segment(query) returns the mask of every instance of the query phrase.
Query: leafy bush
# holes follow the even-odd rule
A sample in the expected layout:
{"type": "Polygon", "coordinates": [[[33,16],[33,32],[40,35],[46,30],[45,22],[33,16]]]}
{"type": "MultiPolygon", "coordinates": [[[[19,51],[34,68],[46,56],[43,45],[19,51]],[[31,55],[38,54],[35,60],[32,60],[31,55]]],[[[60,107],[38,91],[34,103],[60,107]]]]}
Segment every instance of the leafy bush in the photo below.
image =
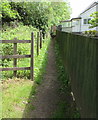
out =
{"type": "Polygon", "coordinates": [[[93,28],[98,26],[98,11],[95,12],[90,15],[91,18],[92,16],[92,19],[88,22],[92,25],[88,28],[93,28]]]}
{"type": "Polygon", "coordinates": [[[88,31],[83,32],[86,34],[88,34],[88,31]]]}
{"type": "Polygon", "coordinates": [[[12,20],[14,20],[19,17],[20,17],[17,11],[11,8],[11,7],[10,3],[6,0],[5,0],[1,2],[0,7],[1,9],[2,7],[2,15],[0,17],[1,20],[1,17],[4,23],[5,21],[8,22],[12,20]]]}
{"type": "Polygon", "coordinates": [[[98,31],[94,30],[88,30],[90,31],[85,31],[84,34],[88,36],[96,36],[98,33],[98,31]]]}

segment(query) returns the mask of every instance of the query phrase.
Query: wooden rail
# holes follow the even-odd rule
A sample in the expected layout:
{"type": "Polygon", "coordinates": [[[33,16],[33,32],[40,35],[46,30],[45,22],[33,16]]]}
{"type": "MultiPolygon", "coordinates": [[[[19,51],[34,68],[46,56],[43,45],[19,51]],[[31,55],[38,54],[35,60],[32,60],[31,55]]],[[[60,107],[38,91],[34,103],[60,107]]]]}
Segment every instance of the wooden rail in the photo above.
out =
{"type": "Polygon", "coordinates": [[[11,71],[14,70],[12,71],[23,70],[30,70],[30,67],[15,67],[13,68],[0,68],[0,71],[11,71]]]}
{"type": "Polygon", "coordinates": [[[0,40],[0,43],[13,43],[14,44],[13,49],[14,47],[13,54],[14,55],[6,55],[4,56],[0,55],[0,59],[14,58],[13,59],[13,68],[0,68],[0,71],[12,71],[10,70],[14,71],[14,75],[16,78],[17,74],[17,70],[30,70],[31,81],[32,80],[34,79],[34,35],[32,31],[31,36],[31,40],[17,40],[17,38],[14,38],[14,40],[0,40]],[[29,55],[17,55],[17,43],[31,43],[31,54],[29,55]],[[17,58],[31,58],[30,65],[30,67],[17,67],[17,58]]]}
{"type": "Polygon", "coordinates": [[[6,55],[4,56],[0,55],[0,59],[4,59],[13,58],[30,58],[32,56],[30,55],[6,55]]]}
{"type": "Polygon", "coordinates": [[[31,43],[31,40],[17,40],[16,38],[13,40],[0,40],[0,43],[31,43]]]}

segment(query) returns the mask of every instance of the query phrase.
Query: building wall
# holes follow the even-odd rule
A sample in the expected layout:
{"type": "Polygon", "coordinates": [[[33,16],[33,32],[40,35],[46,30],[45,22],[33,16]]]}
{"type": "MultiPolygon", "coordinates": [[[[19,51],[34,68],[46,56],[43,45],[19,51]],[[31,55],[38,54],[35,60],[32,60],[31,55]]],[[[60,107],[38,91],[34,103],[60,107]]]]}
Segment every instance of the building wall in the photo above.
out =
{"type": "Polygon", "coordinates": [[[72,28],[70,27],[62,27],[62,31],[65,32],[72,32],[72,28]]]}
{"type": "Polygon", "coordinates": [[[81,19],[74,19],[69,22],[70,21],[66,22],[63,22],[61,23],[62,27],[62,31],[67,32],[84,32],[90,30],[97,30],[98,32],[98,27],[92,28],[88,28],[91,26],[88,22],[88,19],[92,19],[92,17],[90,15],[95,12],[98,11],[98,3],[97,5],[89,9],[83,13],[78,16],[79,17],[81,17],[81,19]],[[86,19],[86,23],[84,23],[84,19],[86,19]]]}
{"type": "Polygon", "coordinates": [[[72,32],[81,32],[80,27],[80,19],[76,20],[72,20],[72,32]]]}
{"type": "Polygon", "coordinates": [[[85,12],[79,15],[81,16],[78,16],[82,18],[81,21],[81,32],[83,32],[89,30],[95,30],[97,28],[89,28],[90,26],[90,24],[84,24],[84,19],[88,19],[93,17],[90,17],[91,14],[95,12],[96,12],[96,6],[93,7],[85,12]]]}
{"type": "Polygon", "coordinates": [[[71,23],[72,22],[64,22],[60,24],[63,26],[62,27],[62,31],[67,32],[72,32],[71,23]]]}

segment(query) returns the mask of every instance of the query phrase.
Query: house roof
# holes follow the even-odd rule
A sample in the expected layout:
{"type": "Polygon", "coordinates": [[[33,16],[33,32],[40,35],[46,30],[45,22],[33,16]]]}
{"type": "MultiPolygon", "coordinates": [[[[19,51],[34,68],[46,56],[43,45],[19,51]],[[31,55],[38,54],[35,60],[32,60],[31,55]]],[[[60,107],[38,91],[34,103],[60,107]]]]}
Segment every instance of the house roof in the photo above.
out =
{"type": "Polygon", "coordinates": [[[65,21],[60,21],[60,23],[63,22],[71,22],[71,20],[63,20],[65,21]]]}
{"type": "Polygon", "coordinates": [[[80,17],[74,18],[73,18],[69,20],[60,21],[60,23],[63,22],[71,22],[73,20],[81,19],[80,15],[84,13],[88,10],[97,5],[98,5],[98,1],[94,2],[85,10],[78,16],[80,17]]]}
{"type": "Polygon", "coordinates": [[[73,18],[69,20],[59,21],[62,22],[71,22],[73,20],[81,19],[81,17],[76,17],[78,18],[73,18]]]}
{"type": "Polygon", "coordinates": [[[81,17],[76,17],[78,18],[72,18],[71,21],[74,20],[81,19],[81,17]]]}
{"type": "Polygon", "coordinates": [[[98,1],[97,1],[92,4],[85,10],[81,13],[80,14],[80,15],[84,13],[90,9],[98,4],[98,1]]]}

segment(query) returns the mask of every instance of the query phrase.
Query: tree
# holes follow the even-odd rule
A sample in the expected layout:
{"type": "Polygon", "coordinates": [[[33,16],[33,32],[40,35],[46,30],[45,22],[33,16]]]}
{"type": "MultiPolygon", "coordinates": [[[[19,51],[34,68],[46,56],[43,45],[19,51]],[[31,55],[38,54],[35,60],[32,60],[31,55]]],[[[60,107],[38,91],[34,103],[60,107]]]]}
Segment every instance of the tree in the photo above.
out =
{"type": "Polygon", "coordinates": [[[0,20],[2,17],[2,22],[9,22],[18,18],[19,16],[18,12],[17,11],[12,9],[11,6],[7,0],[4,0],[2,3],[1,1],[0,8],[2,8],[2,13],[0,17],[1,17],[0,20]]]}
{"type": "Polygon", "coordinates": [[[90,28],[93,28],[98,26],[98,12],[95,12],[90,15],[92,18],[89,22],[91,24],[90,28]]]}
{"type": "Polygon", "coordinates": [[[59,21],[67,19],[71,18],[70,17],[70,6],[65,2],[63,2],[65,0],[60,0],[61,2],[53,2],[53,0],[50,1],[52,2],[10,2],[4,3],[3,8],[3,12],[2,17],[5,23],[6,22],[10,22],[12,20],[19,19],[17,20],[23,22],[24,25],[31,25],[41,30],[46,31],[51,25],[55,23],[56,25],[60,22],[59,21]],[[9,9],[10,10],[6,10],[5,7],[9,9]],[[8,12],[9,11],[11,12],[8,12]]]}

